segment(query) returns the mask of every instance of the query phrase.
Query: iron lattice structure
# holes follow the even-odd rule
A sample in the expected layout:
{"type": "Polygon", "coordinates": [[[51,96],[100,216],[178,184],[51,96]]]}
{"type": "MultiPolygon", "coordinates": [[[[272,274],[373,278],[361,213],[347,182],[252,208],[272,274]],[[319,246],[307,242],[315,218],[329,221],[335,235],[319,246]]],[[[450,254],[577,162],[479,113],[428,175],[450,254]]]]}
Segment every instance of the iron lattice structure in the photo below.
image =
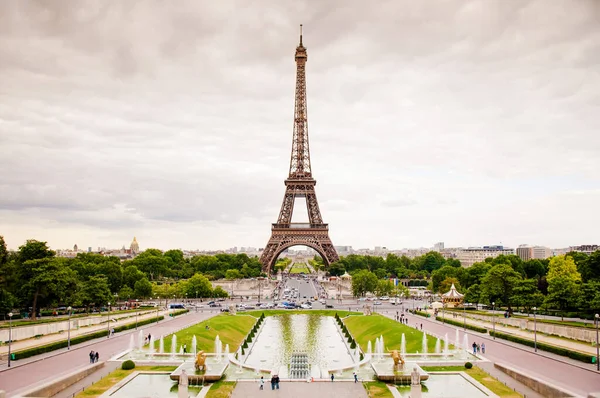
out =
{"type": "Polygon", "coordinates": [[[305,67],[307,60],[307,54],[306,49],[303,45],[301,32],[300,41],[295,53],[295,60],[297,68],[296,79],[294,122],[292,146],[289,175],[285,182],[286,190],[277,223],[272,224],[271,236],[260,258],[264,272],[269,273],[280,253],[291,246],[304,245],[313,248],[321,255],[326,266],[340,259],[333,245],[329,236],[328,224],[323,223],[315,191],[316,180],[312,176],[309,147],[307,113],[306,84],[305,67]],[[305,198],[307,207],[309,223],[292,223],[292,217],[296,198],[305,198]]]}

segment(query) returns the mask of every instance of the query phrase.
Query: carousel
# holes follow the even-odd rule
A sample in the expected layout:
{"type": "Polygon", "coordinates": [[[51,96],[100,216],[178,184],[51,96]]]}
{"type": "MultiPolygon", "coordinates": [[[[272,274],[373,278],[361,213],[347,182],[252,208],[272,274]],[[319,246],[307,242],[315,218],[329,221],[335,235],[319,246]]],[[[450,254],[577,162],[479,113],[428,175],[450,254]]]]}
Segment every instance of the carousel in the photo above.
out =
{"type": "Polygon", "coordinates": [[[445,308],[454,308],[458,307],[463,303],[464,295],[457,291],[453,283],[450,290],[442,295],[442,302],[445,308]]]}

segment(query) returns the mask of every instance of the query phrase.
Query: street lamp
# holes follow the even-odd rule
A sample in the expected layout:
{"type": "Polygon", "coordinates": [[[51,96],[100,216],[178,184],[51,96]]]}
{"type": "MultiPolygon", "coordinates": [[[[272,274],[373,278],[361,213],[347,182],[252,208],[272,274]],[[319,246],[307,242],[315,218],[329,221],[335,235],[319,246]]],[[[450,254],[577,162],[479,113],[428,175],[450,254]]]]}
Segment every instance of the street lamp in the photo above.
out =
{"type": "Polygon", "coordinates": [[[495,341],[495,317],[494,313],[495,309],[495,302],[492,302],[493,309],[492,310],[493,329],[493,338],[495,341]]]}
{"type": "Polygon", "coordinates": [[[108,304],[108,309],[107,326],[107,338],[111,337],[110,336],[110,307],[111,303],[109,301],[108,304]]]}
{"type": "MultiPolygon", "coordinates": [[[[157,310],[156,323],[160,322],[159,321],[159,313],[160,301],[159,304],[157,306],[157,310]]],[[[157,299],[159,300],[159,298],[157,295],[157,299]]]]}
{"type": "Polygon", "coordinates": [[[70,322],[71,316],[71,312],[72,308],[70,305],[68,308],[67,306],[68,314],[68,350],[70,350],[71,340],[70,342],[70,338],[71,320],[70,322]]]}
{"type": "Polygon", "coordinates": [[[598,344],[598,323],[600,320],[600,315],[597,314],[593,316],[596,318],[596,370],[600,370],[600,347],[598,344]]]}
{"type": "Polygon", "coordinates": [[[537,326],[536,315],[537,307],[533,307],[534,317],[534,351],[537,352],[537,326]]]}
{"type": "Polygon", "coordinates": [[[463,331],[467,332],[466,331],[466,306],[463,298],[463,331]]]}
{"type": "Polygon", "coordinates": [[[8,367],[12,366],[11,365],[11,354],[12,334],[12,318],[13,314],[12,312],[8,314],[9,318],[9,338],[8,357],[8,367]]]}
{"type": "Polygon", "coordinates": [[[138,326],[138,312],[139,314],[137,307],[136,309],[136,323],[135,330],[137,330],[138,326]]]}

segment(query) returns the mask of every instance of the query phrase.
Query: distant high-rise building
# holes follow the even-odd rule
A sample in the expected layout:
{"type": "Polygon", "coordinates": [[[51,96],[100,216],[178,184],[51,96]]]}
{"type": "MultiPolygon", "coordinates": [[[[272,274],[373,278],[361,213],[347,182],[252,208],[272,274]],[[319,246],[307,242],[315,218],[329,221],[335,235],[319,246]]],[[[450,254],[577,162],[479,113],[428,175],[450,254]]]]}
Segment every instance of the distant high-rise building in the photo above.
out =
{"type": "Polygon", "coordinates": [[[91,253],[92,251],[92,247],[88,247],[88,253],[91,253]]]}
{"type": "Polygon", "coordinates": [[[527,261],[531,259],[532,257],[532,249],[530,246],[526,245],[520,245],[516,250],[516,254],[519,256],[522,261],[527,261]]]}
{"type": "Polygon", "coordinates": [[[436,242],[433,247],[433,251],[440,252],[444,250],[444,242],[436,242]]]}
{"type": "Polygon", "coordinates": [[[516,254],[520,257],[522,261],[527,261],[533,259],[546,259],[552,256],[553,254],[551,249],[543,246],[530,246],[525,244],[519,246],[516,250],[516,254]]]}
{"type": "Polygon", "coordinates": [[[596,251],[600,250],[600,246],[598,245],[582,245],[578,246],[573,246],[569,247],[570,251],[579,252],[585,253],[585,254],[589,255],[596,251]]]}
{"type": "Polygon", "coordinates": [[[494,258],[500,255],[510,255],[515,254],[514,249],[506,248],[500,245],[493,245],[495,246],[471,247],[466,249],[462,249],[458,250],[456,258],[460,261],[463,267],[471,267],[474,263],[483,262],[487,258],[494,258]]]}
{"type": "Polygon", "coordinates": [[[132,242],[130,246],[130,251],[131,249],[132,254],[136,254],[139,253],[139,245],[137,241],[136,237],[134,237],[132,242]]]}
{"type": "Polygon", "coordinates": [[[76,253],[78,251],[78,247],[76,243],[73,248],[73,249],[76,253]]]}

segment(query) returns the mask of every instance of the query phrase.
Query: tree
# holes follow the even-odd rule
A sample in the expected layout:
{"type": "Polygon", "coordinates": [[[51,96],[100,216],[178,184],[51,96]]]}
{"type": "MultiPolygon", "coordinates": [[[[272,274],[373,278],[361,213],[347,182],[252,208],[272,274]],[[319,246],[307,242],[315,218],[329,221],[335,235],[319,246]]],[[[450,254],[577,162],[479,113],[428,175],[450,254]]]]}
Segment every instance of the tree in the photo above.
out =
{"type": "Polygon", "coordinates": [[[225,278],[231,280],[240,279],[243,277],[239,270],[235,269],[228,269],[225,274],[225,278]]]}
{"type": "Polygon", "coordinates": [[[431,252],[426,253],[423,259],[422,269],[430,273],[435,270],[439,269],[444,265],[446,261],[443,256],[439,253],[434,251],[429,251],[431,252]]]}
{"type": "Polygon", "coordinates": [[[134,290],[129,287],[130,286],[124,285],[118,293],[118,297],[122,298],[120,299],[128,300],[134,297],[134,290]]]}
{"type": "Polygon", "coordinates": [[[143,278],[135,282],[134,287],[134,295],[139,298],[147,298],[152,296],[152,285],[147,278],[143,278]]]}
{"type": "Polygon", "coordinates": [[[542,260],[536,259],[531,259],[523,263],[523,268],[525,272],[526,278],[538,278],[546,275],[547,271],[547,265],[542,260]]]}
{"type": "Polygon", "coordinates": [[[141,271],[134,265],[129,265],[123,269],[123,276],[122,278],[123,284],[133,289],[137,281],[143,278],[145,278],[145,274],[141,271]]]}
{"type": "Polygon", "coordinates": [[[1,234],[0,236],[0,267],[7,262],[8,258],[8,253],[6,244],[3,236],[1,234]]]}
{"type": "Polygon", "coordinates": [[[452,284],[454,284],[457,290],[461,290],[461,288],[460,283],[458,279],[454,277],[447,277],[441,282],[439,286],[439,290],[441,293],[445,293],[449,291],[451,288],[452,284]]]}
{"type": "Polygon", "coordinates": [[[100,275],[92,276],[86,281],[81,284],[79,292],[77,296],[79,302],[88,309],[91,305],[100,306],[105,305],[112,300],[112,296],[107,277],[100,275]]]}
{"type": "Polygon", "coordinates": [[[538,289],[537,284],[538,284],[537,280],[532,278],[532,279],[519,280],[515,285],[513,292],[513,300],[515,305],[523,307],[529,312],[533,307],[539,307],[544,301],[544,297],[538,289]]]}
{"type": "Polygon", "coordinates": [[[213,290],[210,282],[204,275],[200,274],[195,274],[192,278],[188,279],[186,288],[186,292],[189,297],[212,297],[213,290]]]}
{"type": "Polygon", "coordinates": [[[443,281],[449,277],[453,277],[458,280],[458,276],[465,272],[463,268],[456,268],[452,266],[444,266],[439,269],[432,272],[431,281],[432,279],[432,288],[433,292],[444,292],[448,290],[450,286],[445,290],[440,289],[440,285],[443,281]]]}
{"type": "Polygon", "coordinates": [[[360,297],[364,296],[368,292],[374,292],[377,288],[378,284],[378,280],[376,275],[370,271],[366,270],[362,270],[357,272],[352,275],[352,292],[355,297],[360,297]]]}
{"type": "Polygon", "coordinates": [[[478,284],[474,284],[469,287],[466,292],[464,297],[464,301],[467,303],[479,303],[480,301],[480,296],[481,294],[480,289],[480,285],[478,284]]]}
{"type": "Polygon", "coordinates": [[[571,307],[576,303],[576,299],[581,281],[581,276],[577,269],[574,259],[569,256],[556,256],[551,259],[549,265],[548,273],[546,278],[548,283],[548,295],[545,300],[547,304],[563,311],[571,307]]]}
{"type": "Polygon", "coordinates": [[[597,250],[588,257],[583,261],[581,261],[578,265],[576,261],[578,271],[580,272],[583,282],[594,281],[600,281],[600,250],[597,250]]]}
{"type": "Polygon", "coordinates": [[[481,287],[482,297],[486,298],[489,303],[500,300],[502,304],[506,305],[510,312],[511,308],[511,298],[514,287],[521,278],[521,275],[513,269],[511,265],[504,263],[500,263],[491,268],[482,280],[481,287]]]}
{"type": "Polygon", "coordinates": [[[579,308],[580,310],[590,314],[599,313],[600,311],[600,281],[589,281],[591,282],[581,284],[579,299],[579,308]]]}
{"type": "Polygon", "coordinates": [[[380,297],[383,296],[389,296],[392,292],[394,290],[394,286],[392,282],[389,280],[380,280],[377,282],[376,295],[380,297]]]}
{"type": "Polygon", "coordinates": [[[213,289],[213,297],[218,298],[225,298],[229,296],[229,294],[220,286],[218,286],[213,289]]]}
{"type": "Polygon", "coordinates": [[[481,285],[482,280],[491,268],[490,264],[483,262],[479,263],[475,263],[470,267],[466,269],[460,278],[461,284],[463,287],[467,288],[473,285],[477,284],[481,285]]]}
{"type": "Polygon", "coordinates": [[[332,264],[331,264],[327,270],[328,274],[332,276],[339,276],[343,275],[346,271],[342,263],[336,262],[332,264]]]}

